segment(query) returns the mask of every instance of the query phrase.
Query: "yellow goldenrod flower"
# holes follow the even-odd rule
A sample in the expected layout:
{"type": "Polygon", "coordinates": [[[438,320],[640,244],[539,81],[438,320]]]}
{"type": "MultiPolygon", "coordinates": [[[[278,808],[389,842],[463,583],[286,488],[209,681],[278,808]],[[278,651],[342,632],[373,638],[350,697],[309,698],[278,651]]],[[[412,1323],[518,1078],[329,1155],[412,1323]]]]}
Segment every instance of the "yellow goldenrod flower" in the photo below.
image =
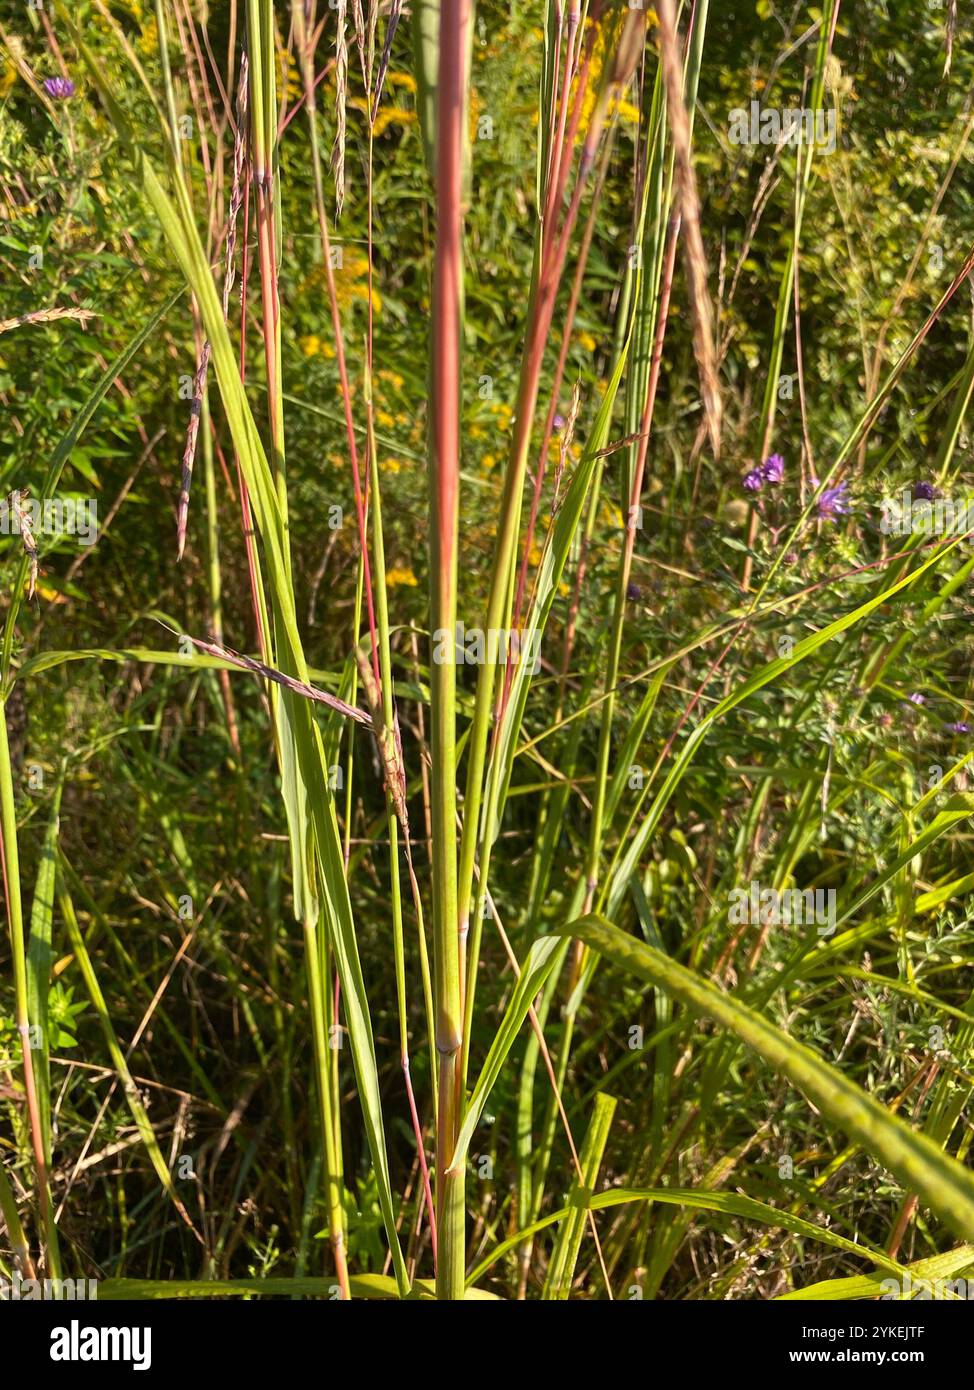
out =
{"type": "Polygon", "coordinates": [[[640,120],[640,112],[638,107],[628,101],[618,100],[610,103],[610,111],[615,111],[621,120],[629,124],[638,125],[640,120]]]}
{"type": "MultiPolygon", "coordinates": [[[[368,270],[369,264],[367,255],[356,247],[346,244],[340,246],[340,263],[334,267],[335,293],[340,310],[345,310],[355,299],[368,303],[368,270]]],[[[301,293],[322,288],[326,282],[327,270],[323,265],[319,265],[306,276],[299,288],[301,293]]],[[[376,313],[381,313],[382,301],[379,290],[373,287],[373,306],[376,313]]]]}
{"type": "Polygon", "coordinates": [[[289,102],[295,101],[302,95],[303,85],[298,73],[296,61],[293,54],[284,48],[277,34],[275,34],[275,46],[277,57],[277,80],[280,85],[281,70],[286,69],[287,78],[286,83],[286,95],[289,102]]]}
{"type": "MultiPolygon", "coordinates": [[[[416,121],[416,113],[394,105],[380,107],[376,117],[373,130],[375,138],[381,136],[390,125],[396,124],[404,126],[414,125],[416,121]]],[[[368,116],[369,112],[369,105],[364,97],[354,97],[349,99],[348,105],[368,116]]]]}
{"type": "Polygon", "coordinates": [[[414,125],[417,119],[415,112],[393,106],[380,109],[375,120],[374,134],[378,137],[391,125],[397,124],[404,127],[414,125]]]}
{"type": "Polygon", "coordinates": [[[399,568],[393,567],[386,572],[386,588],[401,586],[414,587],[418,586],[418,581],[411,568],[399,568]]]}

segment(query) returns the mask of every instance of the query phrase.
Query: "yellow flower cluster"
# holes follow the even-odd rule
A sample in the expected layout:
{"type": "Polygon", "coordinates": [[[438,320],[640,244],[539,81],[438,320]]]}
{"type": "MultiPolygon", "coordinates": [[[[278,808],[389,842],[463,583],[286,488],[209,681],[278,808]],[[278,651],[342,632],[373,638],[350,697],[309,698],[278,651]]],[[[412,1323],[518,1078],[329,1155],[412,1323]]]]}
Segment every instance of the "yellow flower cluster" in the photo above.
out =
{"type": "MultiPolygon", "coordinates": [[[[611,54],[608,44],[617,42],[618,31],[610,27],[607,22],[602,22],[593,44],[588,77],[576,141],[580,142],[586,134],[598,97],[603,66],[611,54]]],[[[635,105],[618,97],[613,97],[608,104],[607,115],[617,114],[622,123],[638,126],[641,112],[635,105]]],[[[648,10],[647,15],[647,28],[659,24],[654,10],[648,10]]]]}
{"type": "MultiPolygon", "coordinates": [[[[416,123],[416,113],[394,105],[381,106],[377,113],[374,125],[374,136],[378,139],[392,124],[407,127],[416,123]]],[[[348,106],[367,116],[369,112],[368,101],[363,97],[351,97],[348,102],[348,106]]]]}
{"type": "Polygon", "coordinates": [[[386,587],[391,588],[400,586],[413,587],[418,586],[418,581],[412,569],[407,567],[393,567],[386,571],[386,587]]]}
{"type": "Polygon", "coordinates": [[[137,48],[143,55],[150,56],[158,52],[158,35],[156,18],[151,14],[142,25],[140,36],[137,42],[137,48]]]}
{"type": "Polygon", "coordinates": [[[303,87],[294,55],[283,47],[279,37],[275,33],[275,46],[277,58],[277,81],[279,86],[282,72],[286,72],[286,93],[288,102],[295,102],[302,95],[303,87]]]}
{"type": "Polygon", "coordinates": [[[507,432],[510,428],[513,417],[513,408],[506,402],[501,401],[497,402],[491,402],[490,407],[491,412],[497,417],[497,426],[503,432],[507,432]]]}
{"type": "Polygon", "coordinates": [[[307,358],[319,355],[330,359],[335,357],[335,351],[333,345],[327,340],[323,340],[314,334],[302,336],[299,340],[299,344],[303,353],[307,358]]]}
{"type": "MultiPolygon", "coordinates": [[[[342,263],[334,269],[336,297],[340,309],[344,310],[355,301],[368,302],[368,257],[364,252],[352,246],[344,245],[342,249],[342,263]]],[[[319,265],[304,279],[299,287],[299,293],[322,289],[326,286],[327,272],[324,265],[319,265]]],[[[382,309],[382,300],[379,290],[373,286],[373,310],[378,314],[382,309]]]]}

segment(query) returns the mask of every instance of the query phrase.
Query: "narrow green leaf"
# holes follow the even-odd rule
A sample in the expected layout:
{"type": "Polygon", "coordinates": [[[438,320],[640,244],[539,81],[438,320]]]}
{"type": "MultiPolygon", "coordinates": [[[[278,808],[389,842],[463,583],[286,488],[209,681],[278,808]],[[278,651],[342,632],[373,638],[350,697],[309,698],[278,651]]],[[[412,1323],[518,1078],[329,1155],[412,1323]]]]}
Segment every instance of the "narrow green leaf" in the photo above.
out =
{"type": "Polygon", "coordinates": [[[28,1016],[32,1029],[36,1029],[36,1045],[32,1045],[33,1072],[40,1113],[46,1164],[51,1165],[49,998],[52,963],[52,927],[57,865],[59,818],[63,781],[59,776],[54,793],[50,816],[41,853],[34,893],[27,953],[27,984],[28,1016]]]}
{"type": "Polygon", "coordinates": [[[59,890],[59,902],[73,951],[94,1009],[98,1017],[109,1052],[123,1090],[127,1104],[158,1178],[183,1221],[199,1237],[185,1206],[175,1191],[173,1180],[116,1034],[105,999],[98,981],[67,890],[62,886],[59,890]]]}
{"type": "Polygon", "coordinates": [[[465,1162],[467,1151],[487,1099],[533,1000],[563,952],[565,943],[554,937],[542,937],[533,944],[468,1103],[449,1168],[454,1171],[465,1162]]]}
{"type": "Polygon", "coordinates": [[[880,1250],[845,1238],[832,1229],[823,1227],[744,1195],[720,1191],[672,1188],[617,1188],[585,1198],[583,1193],[576,1203],[549,1214],[502,1241],[469,1273],[471,1283],[481,1278],[493,1264],[519,1246],[525,1239],[549,1226],[562,1222],[580,1205],[582,1210],[600,1211],[635,1202],[658,1203],[723,1214],[785,1230],[800,1237],[817,1241],[848,1254],[867,1259],[879,1267],[901,1277],[906,1269],[880,1250]]]}
{"type": "Polygon", "coordinates": [[[864,1275],[824,1281],[778,1296],[774,1301],[830,1301],[866,1298],[892,1298],[894,1284],[898,1286],[900,1301],[910,1296],[902,1290],[914,1286],[914,1297],[954,1300],[966,1296],[942,1286],[974,1264],[974,1246],[965,1245],[945,1253],[910,1264],[897,1278],[864,1275]]]}
{"type": "Polygon", "coordinates": [[[974,1175],[923,1135],[918,1134],[811,1049],[799,1043],[750,1008],[654,948],[630,936],[594,913],[559,929],[558,936],[574,936],[627,971],[663,989],[692,1010],[708,1015],[753,1048],[778,1072],[787,1077],[818,1108],[896,1176],[907,1191],[914,1191],[963,1240],[974,1238],[974,1175]]]}
{"type": "Polygon", "coordinates": [[[583,1234],[586,1208],[596,1183],[617,1102],[615,1098],[599,1092],[595,1098],[593,1112],[579,1158],[582,1176],[581,1183],[575,1179],[569,1203],[569,1214],[561,1224],[548,1269],[542,1297],[546,1301],[566,1301],[570,1295],[583,1234]]]}

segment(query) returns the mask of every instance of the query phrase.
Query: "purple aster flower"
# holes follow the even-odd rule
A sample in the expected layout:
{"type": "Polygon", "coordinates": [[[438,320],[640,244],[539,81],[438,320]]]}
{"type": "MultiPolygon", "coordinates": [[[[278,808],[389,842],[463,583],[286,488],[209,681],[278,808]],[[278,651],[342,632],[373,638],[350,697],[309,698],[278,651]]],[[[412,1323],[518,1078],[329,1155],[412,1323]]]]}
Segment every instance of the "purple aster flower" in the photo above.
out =
{"type": "Polygon", "coordinates": [[[969,734],[971,731],[971,725],[963,721],[956,722],[945,724],[945,730],[950,733],[957,734],[969,734]]]}
{"type": "Polygon", "coordinates": [[[928,481],[921,481],[913,485],[912,495],[914,500],[927,501],[933,501],[938,495],[937,489],[928,481]]]}
{"type": "Polygon", "coordinates": [[[760,468],[754,468],[744,475],[742,482],[744,489],[753,492],[757,492],[761,490],[764,479],[760,468]]]}
{"type": "Polygon", "coordinates": [[[76,90],[74,82],[69,78],[59,76],[46,79],[43,84],[46,93],[55,100],[66,100],[73,96],[76,90]]]}
{"type": "Polygon", "coordinates": [[[844,481],[833,487],[826,488],[818,499],[817,506],[819,517],[825,519],[834,519],[839,516],[848,514],[850,510],[850,504],[847,495],[848,483],[844,481]]]}
{"type": "Polygon", "coordinates": [[[760,470],[763,480],[772,485],[782,482],[784,464],[782,456],[778,454],[772,454],[763,463],[760,470]]]}

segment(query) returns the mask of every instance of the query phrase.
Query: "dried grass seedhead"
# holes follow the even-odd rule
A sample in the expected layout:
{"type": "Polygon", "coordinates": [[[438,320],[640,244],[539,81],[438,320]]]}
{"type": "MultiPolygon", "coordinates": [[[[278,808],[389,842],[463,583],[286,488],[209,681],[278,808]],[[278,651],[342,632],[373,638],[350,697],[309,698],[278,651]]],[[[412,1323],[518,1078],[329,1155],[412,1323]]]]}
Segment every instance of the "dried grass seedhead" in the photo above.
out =
{"type": "Polygon", "coordinates": [[[647,15],[641,8],[629,10],[623,22],[619,39],[608,72],[609,83],[616,87],[623,87],[631,80],[643,53],[647,23],[647,15]]]}
{"type": "Polygon", "coordinates": [[[29,560],[29,587],[28,598],[33,600],[38,572],[37,547],[33,531],[33,517],[28,505],[30,497],[29,489],[15,489],[8,497],[8,507],[14,530],[19,532],[24,550],[29,560]]]}
{"type": "Polygon", "coordinates": [[[344,203],[345,185],[346,113],[348,94],[348,50],[346,33],[347,25],[347,0],[337,0],[335,21],[336,25],[336,96],[336,132],[332,157],[335,180],[336,206],[336,221],[340,218],[344,203]]]}
{"type": "Polygon", "coordinates": [[[722,413],[714,338],[712,309],[709,295],[707,269],[700,223],[700,206],[690,152],[690,124],[683,98],[683,68],[676,29],[673,0],[658,0],[660,53],[666,96],[666,103],[675,157],[678,204],[682,222],[684,256],[693,323],[693,346],[698,369],[706,426],[715,458],[719,456],[722,413]]]}

